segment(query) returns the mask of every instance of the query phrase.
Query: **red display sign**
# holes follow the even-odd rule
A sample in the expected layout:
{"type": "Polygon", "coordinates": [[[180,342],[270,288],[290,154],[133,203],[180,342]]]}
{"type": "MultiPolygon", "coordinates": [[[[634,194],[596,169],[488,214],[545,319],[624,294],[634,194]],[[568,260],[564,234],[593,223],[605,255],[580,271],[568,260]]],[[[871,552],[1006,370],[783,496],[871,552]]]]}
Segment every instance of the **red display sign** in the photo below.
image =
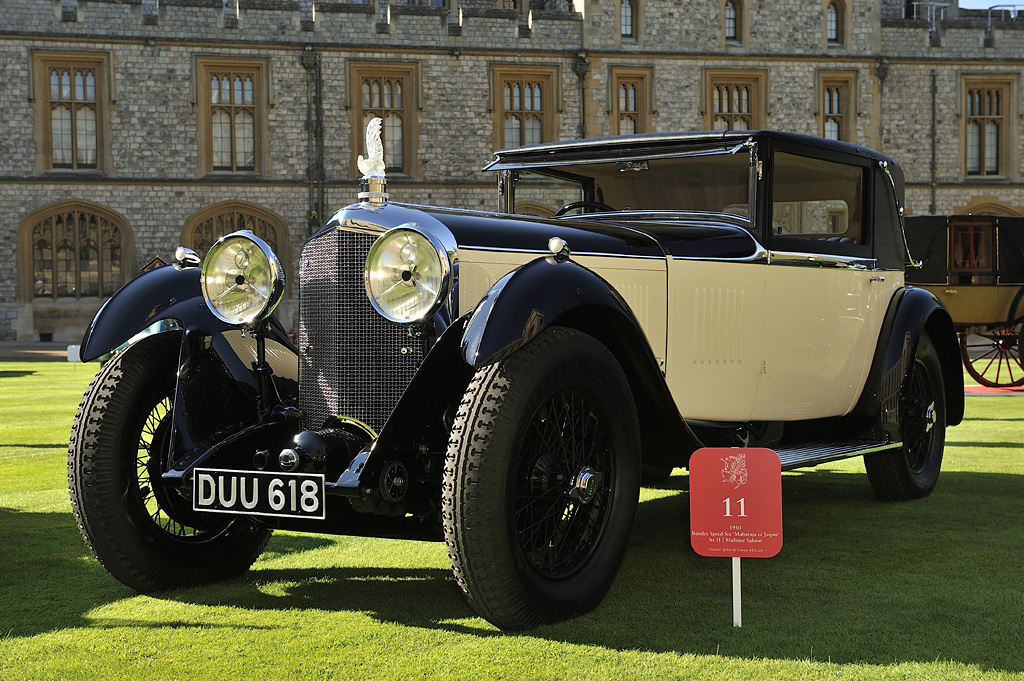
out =
{"type": "Polygon", "coordinates": [[[776,555],[782,546],[781,466],[779,456],[771,450],[760,448],[703,448],[691,455],[689,470],[691,544],[698,555],[714,557],[744,557],[767,558],[776,555]]]}

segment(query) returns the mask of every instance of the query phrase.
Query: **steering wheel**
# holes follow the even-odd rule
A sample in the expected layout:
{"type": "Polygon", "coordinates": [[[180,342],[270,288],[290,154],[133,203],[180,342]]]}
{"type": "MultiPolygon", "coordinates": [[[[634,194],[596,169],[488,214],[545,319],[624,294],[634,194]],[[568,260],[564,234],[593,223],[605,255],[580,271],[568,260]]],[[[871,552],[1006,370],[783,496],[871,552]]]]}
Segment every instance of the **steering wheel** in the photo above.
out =
{"type": "Polygon", "coordinates": [[[564,205],[554,213],[554,217],[559,217],[573,210],[587,208],[594,209],[588,212],[610,212],[615,210],[615,209],[601,202],[586,200],[581,200],[564,205]]]}

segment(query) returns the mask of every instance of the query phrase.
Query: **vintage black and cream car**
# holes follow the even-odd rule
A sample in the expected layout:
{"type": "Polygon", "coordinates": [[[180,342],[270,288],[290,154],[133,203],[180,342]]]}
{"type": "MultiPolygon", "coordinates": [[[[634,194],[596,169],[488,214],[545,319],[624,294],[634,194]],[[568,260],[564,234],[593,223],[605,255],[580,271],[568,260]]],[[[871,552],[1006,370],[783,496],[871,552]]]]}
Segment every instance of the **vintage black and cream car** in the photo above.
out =
{"type": "Polygon", "coordinates": [[[391,203],[372,128],[359,201],[340,210],[304,245],[297,268],[300,304],[297,348],[272,313],[284,290],[285,270],[266,243],[247,231],[224,236],[203,258],[179,248],[175,263],[140,275],[105,303],[86,333],[80,354],[92,360],[137,337],[102,366],[82,401],[70,436],[69,477],[73,510],[93,554],[122,583],[145,592],[240,575],[261,555],[272,529],[445,541],[457,584],[480,615],[503,629],[524,628],[590,611],[608,591],[626,550],[643,477],[667,476],[702,446],[769,447],[787,470],[862,455],[873,491],[884,500],[928,496],[938,479],[946,429],[963,418],[963,384],[956,337],[949,315],[929,292],[904,285],[904,270],[912,261],[902,229],[903,174],[894,160],[862,147],[791,134],[746,131],[648,135],[563,142],[503,150],[486,169],[497,174],[498,213],[391,203]],[[159,322],[163,332],[135,336],[159,322]]]}

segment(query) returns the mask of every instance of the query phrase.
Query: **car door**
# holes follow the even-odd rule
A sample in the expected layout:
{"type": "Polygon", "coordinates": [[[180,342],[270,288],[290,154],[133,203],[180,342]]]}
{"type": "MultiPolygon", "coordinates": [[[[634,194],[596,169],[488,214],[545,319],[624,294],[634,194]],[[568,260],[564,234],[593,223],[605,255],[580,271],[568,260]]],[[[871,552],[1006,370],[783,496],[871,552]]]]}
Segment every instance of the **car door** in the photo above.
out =
{"type": "Polygon", "coordinates": [[[829,157],[817,158],[777,149],[771,158],[769,263],[766,268],[763,357],[752,418],[756,420],[805,420],[846,414],[854,407],[866,380],[886,309],[894,290],[902,285],[902,273],[878,271],[871,249],[870,175],[866,160],[829,157]]]}

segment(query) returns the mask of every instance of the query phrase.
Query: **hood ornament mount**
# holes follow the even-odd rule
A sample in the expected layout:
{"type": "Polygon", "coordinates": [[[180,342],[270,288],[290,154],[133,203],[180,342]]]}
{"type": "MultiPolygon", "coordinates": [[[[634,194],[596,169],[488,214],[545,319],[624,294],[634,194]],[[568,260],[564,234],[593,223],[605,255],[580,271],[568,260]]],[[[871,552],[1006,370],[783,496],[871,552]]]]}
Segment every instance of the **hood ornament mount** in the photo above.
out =
{"type": "Polygon", "coordinates": [[[366,159],[360,154],[357,159],[357,166],[362,175],[358,197],[361,203],[365,203],[373,206],[382,206],[387,203],[388,198],[383,146],[381,138],[382,118],[374,117],[367,125],[365,139],[366,159]]]}

